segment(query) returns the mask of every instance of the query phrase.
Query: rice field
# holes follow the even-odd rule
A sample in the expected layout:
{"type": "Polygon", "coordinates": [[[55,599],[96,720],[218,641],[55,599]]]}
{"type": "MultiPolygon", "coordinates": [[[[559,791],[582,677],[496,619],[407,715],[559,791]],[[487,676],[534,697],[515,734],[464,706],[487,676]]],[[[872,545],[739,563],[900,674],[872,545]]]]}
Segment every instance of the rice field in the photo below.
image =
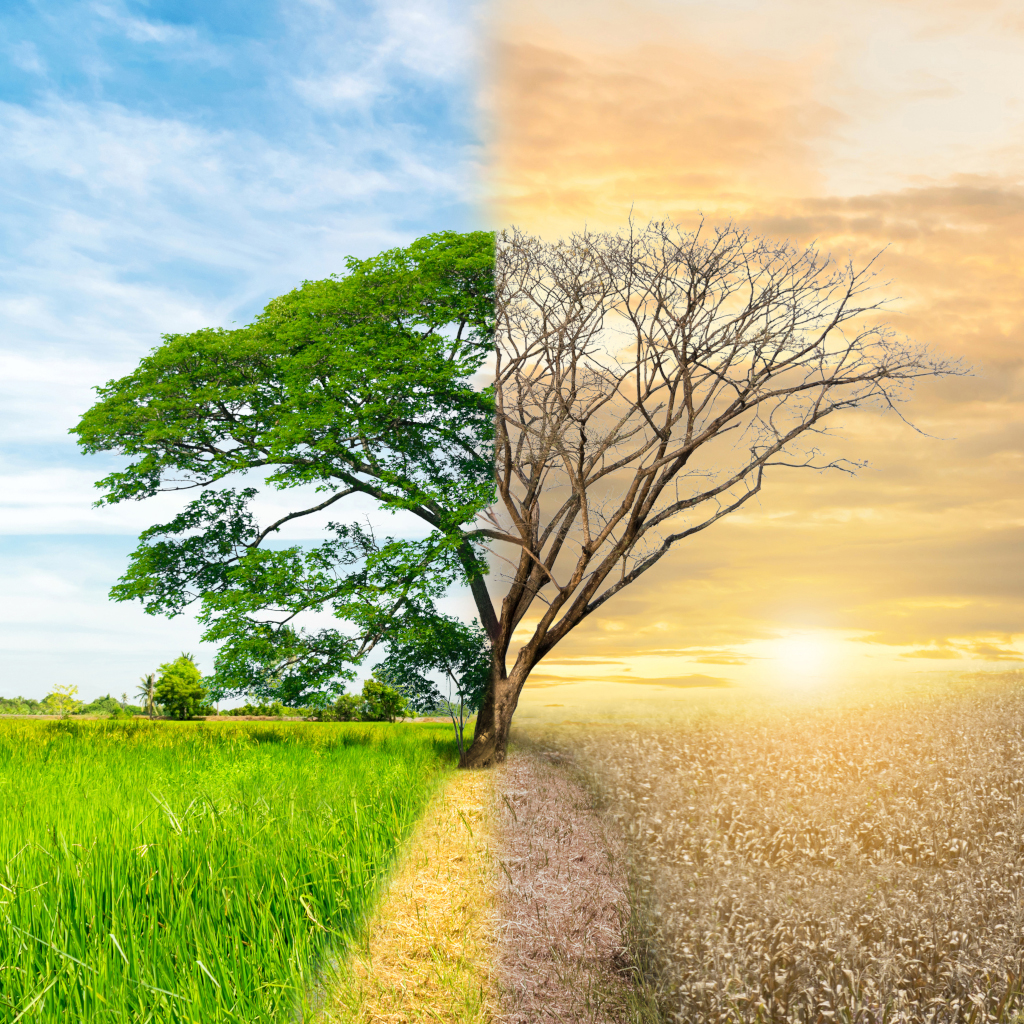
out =
{"type": "Polygon", "coordinates": [[[631,933],[658,993],[664,1019],[681,1024],[760,1022],[975,1024],[1024,1020],[1024,681],[1018,672],[998,680],[894,696],[876,693],[818,702],[736,702],[729,713],[708,707],[673,725],[564,728],[548,733],[544,741],[568,751],[587,772],[628,843],[633,888],[631,933]]]}
{"type": "Polygon", "coordinates": [[[427,725],[8,722],[0,722],[0,1021],[201,1024],[298,1020],[318,998],[319,980],[364,928],[366,916],[395,851],[438,784],[455,765],[451,727],[427,725]]]}

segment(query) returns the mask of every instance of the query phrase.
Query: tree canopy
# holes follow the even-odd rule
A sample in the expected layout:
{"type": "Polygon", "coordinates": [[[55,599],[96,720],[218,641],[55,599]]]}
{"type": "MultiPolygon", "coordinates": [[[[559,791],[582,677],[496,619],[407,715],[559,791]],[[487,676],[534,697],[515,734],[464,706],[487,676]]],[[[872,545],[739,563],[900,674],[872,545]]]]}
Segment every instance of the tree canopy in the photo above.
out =
{"type": "Polygon", "coordinates": [[[116,600],[140,600],[149,613],[175,615],[196,603],[205,639],[219,644],[213,694],[246,693],[296,704],[315,702],[338,692],[366,653],[394,633],[408,615],[430,616],[436,599],[457,579],[480,591],[485,567],[471,532],[464,529],[493,498],[493,396],[472,380],[494,347],[493,233],[440,232],[372,258],[347,260],[345,274],[309,282],[273,300],[250,325],[169,335],[131,373],[98,389],[99,399],[74,429],[85,452],[116,452],[130,461],[99,482],[102,504],[144,499],[163,491],[196,490],[198,494],[178,515],[143,532],[127,571],[111,592],[116,600]],[[335,521],[342,500],[363,495],[382,510],[411,512],[427,526],[420,539],[381,537],[359,520],[335,521]],[[308,545],[275,543],[287,522],[310,515],[330,516],[324,540],[308,545]],[[299,490],[291,512],[262,524],[254,507],[262,492],[299,490]],[[345,625],[304,627],[302,615],[326,611],[345,625]]]}

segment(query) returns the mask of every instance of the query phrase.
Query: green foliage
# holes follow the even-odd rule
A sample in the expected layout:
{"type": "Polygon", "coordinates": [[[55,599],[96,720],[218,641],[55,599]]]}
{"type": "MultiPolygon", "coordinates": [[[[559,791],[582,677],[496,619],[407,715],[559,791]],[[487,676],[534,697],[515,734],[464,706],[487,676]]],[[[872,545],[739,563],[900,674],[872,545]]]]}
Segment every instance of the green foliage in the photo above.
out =
{"type": "Polygon", "coordinates": [[[454,744],[432,726],[321,725],[256,723],[44,722],[6,720],[0,724],[0,857],[3,907],[0,922],[0,1012],[0,1019],[34,1022],[113,1021],[168,1024],[258,1024],[312,1018],[322,971],[360,937],[380,884],[387,876],[395,852],[442,777],[454,766],[454,744]]]}
{"type": "Polygon", "coordinates": [[[57,715],[64,719],[78,712],[83,705],[77,698],[78,687],[72,684],[56,685],[53,691],[45,698],[44,703],[48,713],[57,715]]]}
{"type": "Polygon", "coordinates": [[[434,714],[444,698],[435,681],[418,670],[418,666],[412,667],[406,663],[395,664],[399,659],[391,658],[378,665],[375,671],[377,677],[404,696],[410,711],[422,715],[434,714]]]}
{"type": "Polygon", "coordinates": [[[494,234],[440,232],[367,260],[349,259],[345,276],[310,282],[270,302],[253,324],[168,336],[133,372],[98,389],[99,399],[74,430],[86,452],[115,452],[131,461],[101,481],[102,505],[149,497],[165,489],[202,488],[199,496],[171,521],[144,530],[127,572],[110,593],[115,600],[139,600],[150,614],[175,615],[196,602],[205,640],[220,644],[212,696],[241,692],[291,705],[323,703],[340,692],[367,651],[394,631],[411,611],[426,616],[449,584],[485,573],[472,524],[478,512],[493,500],[493,397],[471,383],[494,344],[494,234]],[[357,493],[368,496],[382,509],[412,511],[431,528],[424,540],[380,539],[356,523],[329,523],[329,538],[316,545],[267,546],[287,519],[319,512],[357,493]],[[282,490],[313,485],[321,497],[267,527],[258,524],[251,508],[259,489],[219,486],[251,470],[265,474],[266,487],[282,490]],[[351,630],[301,628],[295,616],[324,610],[353,625],[351,630]]]}
{"type": "Polygon", "coordinates": [[[200,714],[208,695],[207,690],[203,683],[201,674],[190,656],[184,653],[174,661],[160,665],[160,673],[155,690],[156,700],[173,716],[183,719],[200,714]]]}
{"type": "Polygon", "coordinates": [[[137,714],[142,714],[142,708],[129,704],[125,704],[112,697],[109,693],[105,696],[94,700],[80,707],[77,713],[85,715],[111,715],[115,717],[130,717],[137,714]]]}
{"type": "Polygon", "coordinates": [[[390,652],[378,669],[379,676],[408,697],[412,707],[421,713],[449,714],[455,727],[461,756],[465,747],[464,736],[467,713],[478,711],[490,682],[491,654],[487,636],[477,622],[467,625],[453,618],[434,615],[421,618],[409,617],[403,628],[389,641],[390,652]],[[426,673],[441,674],[449,694],[443,697],[426,673]]]}
{"type": "Polygon", "coordinates": [[[120,709],[120,704],[109,693],[105,696],[94,700],[82,705],[78,713],[95,715],[102,714],[110,714],[116,709],[120,709]]]}
{"type": "Polygon", "coordinates": [[[385,721],[393,723],[398,717],[404,716],[408,703],[406,697],[375,676],[371,676],[364,684],[361,698],[360,711],[361,717],[366,721],[385,721]]]}
{"type": "Polygon", "coordinates": [[[226,716],[264,716],[287,717],[301,717],[305,712],[301,709],[286,707],[279,702],[254,704],[250,703],[220,713],[226,716]]]}
{"type": "Polygon", "coordinates": [[[362,719],[361,708],[363,698],[354,694],[341,694],[336,699],[333,704],[323,710],[320,714],[321,721],[354,722],[362,719]]]}
{"type": "Polygon", "coordinates": [[[18,696],[11,698],[0,697],[0,715],[40,715],[49,713],[44,702],[18,696]]]}

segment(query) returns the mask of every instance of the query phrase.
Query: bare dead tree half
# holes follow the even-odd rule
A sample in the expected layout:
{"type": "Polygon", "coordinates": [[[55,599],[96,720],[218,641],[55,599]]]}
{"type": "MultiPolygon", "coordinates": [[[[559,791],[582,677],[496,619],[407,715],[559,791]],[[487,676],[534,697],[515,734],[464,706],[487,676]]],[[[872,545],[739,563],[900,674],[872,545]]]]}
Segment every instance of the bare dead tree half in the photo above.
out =
{"type": "Polygon", "coordinates": [[[776,468],[854,471],[859,464],[829,457],[818,449],[830,416],[870,404],[894,410],[916,379],[963,372],[957,364],[934,358],[922,347],[902,340],[877,320],[880,302],[870,300],[873,266],[840,265],[814,248],[802,250],[731,227],[685,233],[672,224],[656,222],[621,235],[583,233],[553,244],[512,229],[499,238],[497,269],[496,461],[497,501],[478,531],[491,542],[495,566],[509,584],[498,615],[488,602],[480,610],[494,650],[493,678],[463,765],[480,767],[503,761],[514,710],[531,670],[576,626],[660,561],[675,546],[750,502],[776,468]],[[524,621],[532,631],[508,668],[513,633],[524,621]]]}

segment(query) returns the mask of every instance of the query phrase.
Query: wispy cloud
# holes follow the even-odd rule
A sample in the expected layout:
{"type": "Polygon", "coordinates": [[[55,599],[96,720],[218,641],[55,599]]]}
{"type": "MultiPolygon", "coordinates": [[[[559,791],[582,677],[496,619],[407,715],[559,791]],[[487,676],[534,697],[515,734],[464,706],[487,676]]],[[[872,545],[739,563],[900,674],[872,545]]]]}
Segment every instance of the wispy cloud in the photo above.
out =
{"type": "Polygon", "coordinates": [[[318,66],[312,71],[294,76],[292,86],[307,103],[325,109],[342,109],[353,103],[364,107],[393,95],[402,88],[404,79],[410,75],[435,87],[458,82],[479,60],[480,32],[478,7],[442,0],[399,0],[375,5],[371,35],[355,61],[351,57],[349,30],[343,19],[338,18],[336,31],[321,33],[317,43],[318,66]]]}
{"type": "MultiPolygon", "coordinates": [[[[5,327],[0,342],[0,541],[6,544],[4,591],[39,628],[0,631],[6,678],[36,653],[35,691],[70,666],[89,678],[103,679],[101,648],[131,649],[139,622],[124,610],[111,615],[104,597],[139,529],[174,510],[182,498],[94,511],[92,481],[110,470],[109,460],[81,458],[66,431],[93,400],[92,387],[129,370],[165,333],[246,321],[272,296],[340,269],[347,254],[368,255],[434,229],[474,224],[479,158],[475,134],[476,4],[446,0],[358,5],[322,0],[300,3],[258,0],[233,11],[190,0],[162,15],[134,0],[21,6],[0,13],[10,73],[0,109],[0,313],[5,327]],[[42,651],[46,636],[57,631],[66,640],[63,661],[42,651]],[[96,534],[121,534],[121,544],[99,540],[96,534]]],[[[178,634],[162,620],[145,620],[146,645],[178,634]]]]}
{"type": "Polygon", "coordinates": [[[37,47],[30,41],[21,41],[10,46],[9,53],[12,63],[21,70],[33,75],[44,75],[48,72],[46,65],[40,56],[37,47]]]}
{"type": "Polygon", "coordinates": [[[205,40],[193,26],[177,25],[148,19],[130,14],[124,4],[94,3],[92,9],[109,27],[122,33],[131,42],[146,44],[154,44],[165,48],[166,55],[175,59],[200,60],[216,63],[226,63],[226,55],[220,48],[205,40]]]}
{"type": "Polygon", "coordinates": [[[251,315],[265,300],[307,277],[323,276],[339,268],[346,253],[370,253],[405,236],[396,222],[417,218],[421,210],[460,202],[469,159],[440,168],[426,156],[389,149],[402,143],[403,129],[347,147],[320,142],[304,152],[285,148],[247,132],[210,131],[180,120],[135,114],[115,105],[86,106],[53,98],[35,111],[9,104],[0,105],[0,129],[8,142],[0,157],[0,173],[8,184],[8,203],[0,213],[0,228],[20,243],[1,258],[7,284],[0,292],[0,308],[7,325],[8,387],[16,383],[21,407],[6,428],[24,440],[31,421],[50,435],[60,421],[49,404],[34,400],[26,418],[26,388],[57,386],[78,393],[65,417],[88,401],[87,383],[102,383],[159,340],[159,333],[224,323],[251,315]],[[91,366],[92,379],[77,371],[84,360],[91,366]]]}

